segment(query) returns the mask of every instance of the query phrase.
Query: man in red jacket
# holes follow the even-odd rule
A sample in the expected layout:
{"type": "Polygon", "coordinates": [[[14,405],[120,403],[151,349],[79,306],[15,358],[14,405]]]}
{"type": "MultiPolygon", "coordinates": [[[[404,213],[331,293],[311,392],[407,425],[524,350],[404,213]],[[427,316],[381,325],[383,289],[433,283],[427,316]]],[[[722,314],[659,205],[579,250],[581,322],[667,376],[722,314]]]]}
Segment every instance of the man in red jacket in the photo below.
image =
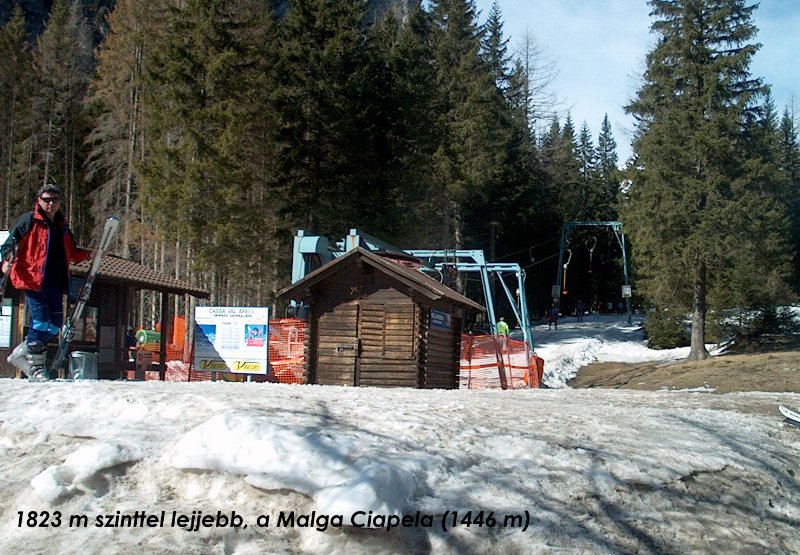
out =
{"type": "Polygon", "coordinates": [[[34,209],[20,217],[9,232],[9,237],[0,249],[0,255],[4,260],[2,267],[3,273],[10,272],[11,283],[19,290],[25,291],[27,309],[31,317],[31,322],[27,337],[8,357],[8,361],[26,374],[30,380],[45,380],[49,378],[46,368],[46,343],[58,333],[63,322],[63,294],[69,290],[69,264],[89,259],[89,252],[76,247],[73,236],[61,211],[61,191],[56,185],[48,184],[39,189],[34,209]],[[6,255],[16,246],[17,252],[12,266],[5,260],[6,255]]]}

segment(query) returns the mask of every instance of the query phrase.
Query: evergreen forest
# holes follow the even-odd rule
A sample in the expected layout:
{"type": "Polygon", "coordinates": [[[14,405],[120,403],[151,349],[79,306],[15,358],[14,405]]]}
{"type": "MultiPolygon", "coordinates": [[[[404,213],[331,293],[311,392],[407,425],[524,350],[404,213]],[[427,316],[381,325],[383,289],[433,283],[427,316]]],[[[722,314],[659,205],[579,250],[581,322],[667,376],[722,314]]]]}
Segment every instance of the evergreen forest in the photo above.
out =
{"type": "MultiPolygon", "coordinates": [[[[563,223],[621,221],[628,240],[635,308],[648,313],[648,331],[655,346],[692,345],[692,358],[707,357],[704,344],[720,335],[722,322],[736,321],[741,332],[758,333],[788,326],[782,310],[800,291],[800,158],[793,106],[775,107],[768,85],[748,67],[758,47],[752,15],[756,3],[743,0],[650,0],[653,43],[639,89],[625,109],[637,120],[631,160],[620,160],[608,116],[598,131],[559,109],[549,97],[547,63],[531,36],[512,47],[503,32],[503,16],[496,2],[488,14],[478,14],[472,0],[369,2],[365,0],[89,0],[17,1],[0,6],[0,228],[6,229],[34,203],[36,189],[49,181],[63,188],[66,214],[80,244],[91,245],[107,215],[118,215],[123,222],[115,253],[209,290],[212,304],[275,306],[276,292],[290,283],[292,236],[300,229],[337,240],[354,227],[405,249],[483,249],[489,261],[518,263],[527,273],[528,302],[534,317],[547,310],[558,272],[570,280],[561,299],[561,312],[568,315],[579,298],[589,306],[621,302],[622,269],[620,244],[609,228],[582,227],[570,236],[569,268],[557,264],[563,223]]],[[[158,301],[142,292],[137,319],[146,326],[158,321],[158,301]]],[[[191,314],[191,301],[176,299],[178,313],[191,314]]]]}

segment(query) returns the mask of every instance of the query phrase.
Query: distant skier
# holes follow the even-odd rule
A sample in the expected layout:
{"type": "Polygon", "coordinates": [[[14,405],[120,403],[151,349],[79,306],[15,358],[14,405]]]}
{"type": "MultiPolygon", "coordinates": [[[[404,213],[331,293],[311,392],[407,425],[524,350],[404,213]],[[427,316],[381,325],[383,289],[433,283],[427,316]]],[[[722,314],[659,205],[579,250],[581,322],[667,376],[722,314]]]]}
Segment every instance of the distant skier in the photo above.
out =
{"type": "Polygon", "coordinates": [[[558,322],[559,312],[557,304],[553,302],[550,309],[549,313],[548,326],[548,330],[553,329],[557,330],[558,322]]]}
{"type": "Polygon", "coordinates": [[[576,312],[577,322],[583,322],[584,320],[584,315],[586,307],[585,306],[582,300],[578,300],[577,304],[576,305],[576,312]]]}
{"type": "Polygon", "coordinates": [[[89,259],[89,252],[77,247],[68,225],[60,210],[61,200],[61,191],[56,185],[46,184],[39,189],[34,209],[21,216],[10,230],[8,239],[0,248],[0,256],[4,258],[16,243],[18,251],[12,267],[4,261],[2,267],[3,274],[10,272],[10,279],[16,289],[25,291],[26,305],[32,321],[27,336],[12,352],[7,360],[33,380],[45,380],[49,378],[46,369],[46,347],[49,340],[58,333],[63,322],[63,295],[69,290],[69,264],[89,259]]]}
{"type": "Polygon", "coordinates": [[[126,327],[125,342],[128,355],[129,362],[135,361],[138,348],[139,342],[135,335],[133,327],[126,327]]]}
{"type": "Polygon", "coordinates": [[[504,317],[501,317],[497,324],[497,331],[498,335],[507,337],[509,333],[509,325],[505,322],[504,317]]]}

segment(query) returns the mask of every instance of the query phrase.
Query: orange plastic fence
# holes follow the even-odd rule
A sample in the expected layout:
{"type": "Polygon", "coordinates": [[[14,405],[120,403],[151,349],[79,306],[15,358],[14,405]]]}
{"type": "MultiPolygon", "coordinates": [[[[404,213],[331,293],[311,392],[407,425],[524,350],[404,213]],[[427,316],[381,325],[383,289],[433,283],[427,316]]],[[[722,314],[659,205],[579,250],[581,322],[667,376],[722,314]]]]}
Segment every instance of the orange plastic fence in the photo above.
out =
{"type": "Polygon", "coordinates": [[[270,322],[270,332],[268,348],[270,364],[276,380],[281,383],[293,384],[301,384],[305,382],[304,375],[304,367],[305,321],[300,319],[288,318],[270,322]]]}
{"type": "MultiPolygon", "coordinates": [[[[503,381],[500,376],[498,353],[501,359],[505,385],[509,389],[538,388],[542,380],[544,361],[537,356],[530,357],[528,347],[524,342],[487,335],[477,336],[462,334],[459,386],[463,389],[478,389],[503,388],[503,381]]],[[[305,321],[291,318],[270,321],[268,347],[269,361],[275,381],[290,384],[304,384],[304,363],[305,321]]],[[[206,381],[212,379],[214,373],[197,371],[191,368],[191,352],[185,352],[176,345],[170,345],[167,350],[167,361],[165,375],[166,381],[206,381]]],[[[247,375],[217,372],[217,379],[229,381],[245,381],[247,375]]],[[[142,347],[153,352],[153,362],[159,361],[158,344],[147,344],[142,347]]],[[[155,380],[159,379],[158,372],[147,372],[144,379],[155,380]]],[[[250,375],[252,381],[266,381],[269,377],[250,375]]],[[[133,380],[134,372],[129,371],[128,378],[133,380]]]]}
{"type": "Polygon", "coordinates": [[[506,388],[510,389],[537,388],[541,383],[544,361],[537,356],[530,356],[526,343],[511,339],[489,335],[481,335],[475,336],[462,334],[462,342],[459,381],[460,389],[477,389],[506,388]]]}
{"type": "MultiPolygon", "coordinates": [[[[305,321],[291,318],[271,320],[269,325],[268,353],[270,366],[274,377],[274,381],[290,384],[300,384],[305,383],[303,366],[304,362],[305,321]]],[[[213,373],[209,372],[196,371],[192,369],[188,376],[188,381],[206,381],[212,379],[213,373]]],[[[217,373],[217,378],[228,381],[244,381],[248,378],[246,374],[217,373]]],[[[250,375],[252,381],[267,381],[269,377],[258,375],[250,375]]]]}

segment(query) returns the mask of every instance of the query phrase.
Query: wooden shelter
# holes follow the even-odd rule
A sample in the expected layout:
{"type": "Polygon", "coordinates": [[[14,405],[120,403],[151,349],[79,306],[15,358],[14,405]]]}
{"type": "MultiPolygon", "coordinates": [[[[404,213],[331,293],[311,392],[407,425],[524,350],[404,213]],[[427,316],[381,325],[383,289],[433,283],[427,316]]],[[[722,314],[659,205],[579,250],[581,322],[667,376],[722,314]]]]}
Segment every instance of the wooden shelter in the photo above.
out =
{"type": "MultiPolygon", "coordinates": [[[[134,308],[135,291],[143,289],[159,292],[161,296],[162,337],[169,338],[169,326],[172,320],[172,305],[169,294],[186,294],[201,298],[209,298],[209,293],[205,289],[182,282],[172,277],[127,259],[108,254],[103,259],[92,289],[91,295],[70,350],[96,352],[99,356],[98,375],[102,378],[118,379],[130,366],[125,339],[125,331],[134,308]]],[[[6,315],[9,331],[7,345],[0,348],[0,377],[13,377],[17,370],[5,361],[10,350],[25,337],[27,329],[27,319],[24,295],[9,285],[7,295],[10,300],[10,314],[6,315]]],[[[77,293],[89,269],[89,261],[71,265],[73,291],[77,293]]],[[[166,360],[167,341],[163,340],[160,346],[161,352],[160,361],[166,360]]],[[[165,367],[154,364],[163,379],[165,367]]]]}
{"type": "Polygon", "coordinates": [[[361,248],[356,248],[309,274],[304,278],[279,292],[278,299],[301,301],[308,306],[305,358],[305,383],[330,385],[435,388],[458,388],[462,322],[467,312],[481,312],[483,307],[414,268],[393,261],[361,248]]]}

